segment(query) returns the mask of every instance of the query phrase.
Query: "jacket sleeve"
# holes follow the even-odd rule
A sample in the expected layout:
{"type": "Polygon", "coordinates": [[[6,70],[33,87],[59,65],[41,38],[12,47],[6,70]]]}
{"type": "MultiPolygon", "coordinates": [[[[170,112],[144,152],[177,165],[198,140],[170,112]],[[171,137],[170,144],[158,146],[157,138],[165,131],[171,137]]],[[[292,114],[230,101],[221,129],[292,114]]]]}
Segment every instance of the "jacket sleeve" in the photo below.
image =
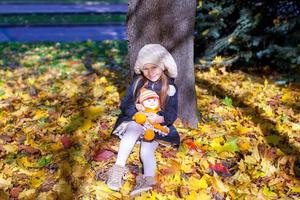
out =
{"type": "Polygon", "coordinates": [[[166,126],[172,125],[177,118],[178,104],[178,90],[176,86],[177,85],[172,85],[176,88],[176,92],[173,96],[169,96],[167,102],[167,103],[162,111],[159,111],[159,115],[163,116],[164,118],[164,123],[161,124],[164,125],[168,125],[166,126]]]}
{"type": "Polygon", "coordinates": [[[125,96],[122,98],[120,108],[123,114],[129,117],[132,117],[137,111],[136,107],[135,106],[135,101],[134,97],[133,92],[134,83],[136,79],[134,79],[127,90],[125,96]]]}

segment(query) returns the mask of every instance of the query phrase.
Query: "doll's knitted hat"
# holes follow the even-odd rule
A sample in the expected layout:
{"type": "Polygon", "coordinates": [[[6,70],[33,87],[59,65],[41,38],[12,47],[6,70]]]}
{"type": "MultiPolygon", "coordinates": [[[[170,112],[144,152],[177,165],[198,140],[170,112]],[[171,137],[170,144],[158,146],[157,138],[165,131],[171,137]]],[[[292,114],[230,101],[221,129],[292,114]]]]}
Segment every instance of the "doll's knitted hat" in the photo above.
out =
{"type": "Polygon", "coordinates": [[[139,100],[138,98],[139,102],[140,103],[141,103],[146,100],[150,98],[155,98],[159,99],[159,97],[157,93],[155,91],[143,88],[140,90],[139,100]]]}
{"type": "Polygon", "coordinates": [[[167,70],[167,75],[172,78],[176,78],[177,76],[177,66],[175,60],[166,48],[159,44],[148,44],[143,47],[140,50],[138,54],[136,62],[134,68],[136,74],[140,74],[142,69],[144,65],[149,63],[159,65],[162,69],[163,70],[167,70]]]}

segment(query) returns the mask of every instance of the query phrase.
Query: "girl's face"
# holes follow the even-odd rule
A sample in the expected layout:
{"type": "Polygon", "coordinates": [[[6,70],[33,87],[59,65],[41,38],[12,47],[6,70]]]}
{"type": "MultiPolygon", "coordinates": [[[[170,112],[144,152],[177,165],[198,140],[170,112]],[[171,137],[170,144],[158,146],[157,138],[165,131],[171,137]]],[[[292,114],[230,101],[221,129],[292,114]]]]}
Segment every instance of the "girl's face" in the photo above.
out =
{"type": "Polygon", "coordinates": [[[161,75],[162,75],[163,71],[160,67],[154,64],[148,63],[150,64],[145,64],[143,67],[142,72],[144,76],[148,79],[153,82],[155,82],[160,79],[161,75]]]}

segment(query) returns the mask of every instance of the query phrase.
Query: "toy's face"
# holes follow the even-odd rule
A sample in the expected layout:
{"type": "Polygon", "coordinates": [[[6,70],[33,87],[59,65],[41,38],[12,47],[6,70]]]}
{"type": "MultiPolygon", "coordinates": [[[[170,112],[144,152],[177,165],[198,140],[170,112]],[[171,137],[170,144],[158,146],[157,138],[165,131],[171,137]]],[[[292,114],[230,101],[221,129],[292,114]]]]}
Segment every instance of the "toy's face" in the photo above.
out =
{"type": "Polygon", "coordinates": [[[144,100],[142,103],[142,105],[146,108],[155,109],[159,108],[159,99],[157,98],[151,98],[144,100]]]}

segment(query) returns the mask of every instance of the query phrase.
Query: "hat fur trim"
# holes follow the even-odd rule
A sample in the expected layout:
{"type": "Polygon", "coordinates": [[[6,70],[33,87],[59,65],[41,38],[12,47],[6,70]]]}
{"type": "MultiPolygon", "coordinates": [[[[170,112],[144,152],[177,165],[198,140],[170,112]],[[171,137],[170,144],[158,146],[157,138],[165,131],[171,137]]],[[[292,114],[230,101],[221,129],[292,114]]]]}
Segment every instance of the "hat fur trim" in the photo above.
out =
{"type": "Polygon", "coordinates": [[[172,78],[176,78],[177,76],[177,66],[175,61],[173,57],[166,48],[159,44],[148,44],[143,47],[140,50],[138,54],[136,62],[134,68],[135,73],[137,74],[141,74],[141,72],[145,64],[154,64],[159,66],[164,71],[166,70],[168,76],[172,78]]]}

